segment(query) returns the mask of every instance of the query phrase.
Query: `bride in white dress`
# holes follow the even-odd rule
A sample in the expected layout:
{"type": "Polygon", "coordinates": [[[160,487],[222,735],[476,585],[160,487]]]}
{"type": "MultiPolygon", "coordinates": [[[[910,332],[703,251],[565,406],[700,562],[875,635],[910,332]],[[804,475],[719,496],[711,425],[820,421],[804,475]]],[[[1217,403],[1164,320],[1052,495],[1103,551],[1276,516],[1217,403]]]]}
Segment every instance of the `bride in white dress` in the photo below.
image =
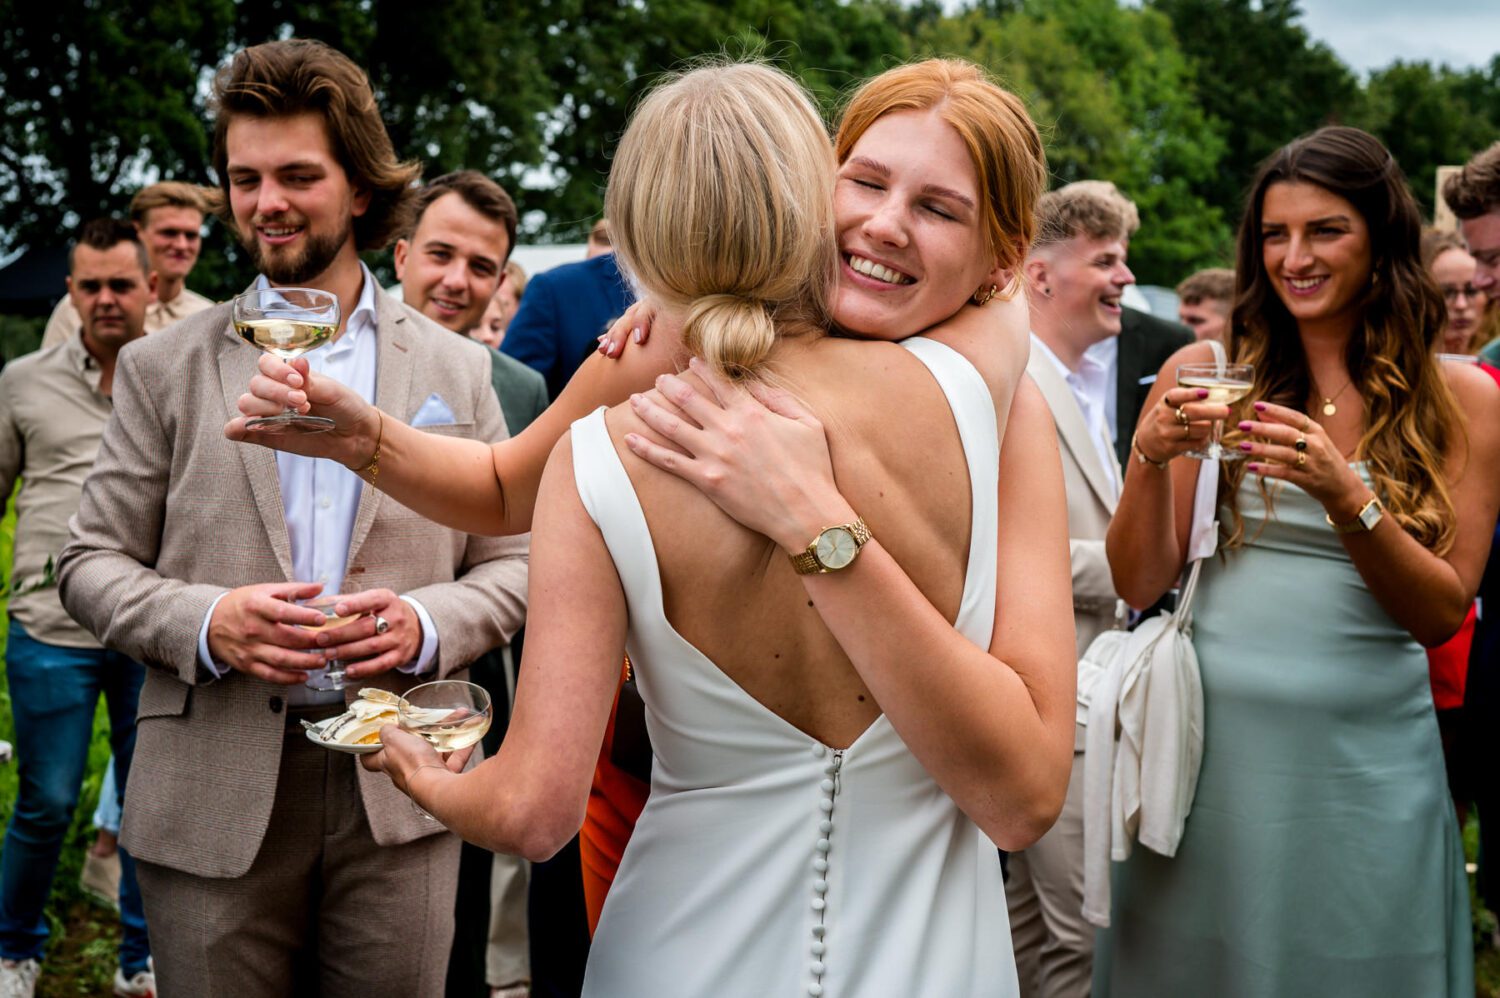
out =
{"type": "MultiPolygon", "coordinates": [[[[752,385],[776,384],[816,414],[833,466],[770,538],[739,525],[694,488],[638,459],[627,444],[665,444],[625,405],[580,419],[550,458],[534,512],[526,672],[508,735],[497,756],[467,773],[451,772],[425,743],[388,727],[385,751],[365,757],[455,832],[486,847],[546,858],[578,830],[623,651],[634,661],[656,758],[650,795],[604,910],[589,961],[585,992],[598,996],[1013,995],[1017,989],[996,845],[1021,849],[1048,828],[1062,803],[1071,755],[1073,674],[1068,558],[1060,466],[1045,407],[1026,382],[1010,397],[1000,359],[964,356],[937,341],[861,342],[824,335],[835,267],[858,265],[899,295],[958,280],[978,290],[1007,282],[975,208],[983,195],[973,168],[913,194],[925,228],[905,228],[897,246],[871,227],[858,247],[833,237],[833,153],[818,116],[794,81],[762,65],[701,68],[656,88],[641,104],[615,155],[607,206],[621,263],[658,307],[655,324],[712,369],[752,385]]],[[[931,111],[894,113],[904,143],[968,163],[957,133],[931,111]]],[[[870,158],[861,185],[906,183],[895,148],[888,163],[870,158]]]]}

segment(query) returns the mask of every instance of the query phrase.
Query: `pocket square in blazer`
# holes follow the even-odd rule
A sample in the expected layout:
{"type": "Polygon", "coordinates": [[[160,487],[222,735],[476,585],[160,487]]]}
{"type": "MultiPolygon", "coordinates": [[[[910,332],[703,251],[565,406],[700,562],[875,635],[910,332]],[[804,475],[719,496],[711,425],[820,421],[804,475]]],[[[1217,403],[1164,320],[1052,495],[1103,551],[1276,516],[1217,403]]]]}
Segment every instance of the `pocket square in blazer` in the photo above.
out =
{"type": "Polygon", "coordinates": [[[415,428],[427,426],[446,425],[456,423],[456,418],[450,407],[438,393],[434,392],[427,397],[411,421],[410,425],[415,428]]]}

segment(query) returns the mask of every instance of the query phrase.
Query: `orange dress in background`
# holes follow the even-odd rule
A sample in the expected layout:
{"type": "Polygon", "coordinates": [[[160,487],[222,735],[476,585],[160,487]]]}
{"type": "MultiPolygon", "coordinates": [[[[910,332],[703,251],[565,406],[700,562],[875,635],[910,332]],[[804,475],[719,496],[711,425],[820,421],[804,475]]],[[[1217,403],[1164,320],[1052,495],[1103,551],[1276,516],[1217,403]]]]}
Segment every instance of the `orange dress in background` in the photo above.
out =
{"type": "MultiPolygon", "coordinates": [[[[619,693],[618,688],[615,703],[611,711],[595,772],[580,837],[581,867],[590,936],[597,926],[602,908],[624,852],[649,793],[649,786],[615,766],[611,760],[619,693]]],[[[622,686],[628,673],[628,665],[621,675],[622,686]]]]}

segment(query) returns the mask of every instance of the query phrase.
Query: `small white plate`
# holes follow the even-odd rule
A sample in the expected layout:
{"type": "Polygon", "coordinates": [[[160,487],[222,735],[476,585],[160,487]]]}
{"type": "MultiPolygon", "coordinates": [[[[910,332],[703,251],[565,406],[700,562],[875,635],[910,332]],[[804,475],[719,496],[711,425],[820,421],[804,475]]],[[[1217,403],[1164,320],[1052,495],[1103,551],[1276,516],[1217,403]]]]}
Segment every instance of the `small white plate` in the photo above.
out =
{"type": "Polygon", "coordinates": [[[382,747],[381,743],[369,744],[346,744],[328,741],[323,738],[323,731],[340,717],[334,717],[316,723],[304,722],[305,732],[308,739],[318,746],[333,751],[349,754],[362,755],[379,751],[382,747]]]}

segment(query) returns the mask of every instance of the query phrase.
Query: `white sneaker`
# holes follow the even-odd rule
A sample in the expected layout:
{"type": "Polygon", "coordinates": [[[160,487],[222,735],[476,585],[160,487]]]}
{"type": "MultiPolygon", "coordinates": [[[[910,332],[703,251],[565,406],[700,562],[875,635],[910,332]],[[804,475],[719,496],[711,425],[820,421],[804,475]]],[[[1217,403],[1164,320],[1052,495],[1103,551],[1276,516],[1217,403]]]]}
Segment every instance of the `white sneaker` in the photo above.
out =
{"type": "Polygon", "coordinates": [[[37,979],[40,972],[40,965],[37,960],[31,959],[16,961],[0,959],[0,998],[33,998],[37,979]]]}
{"type": "Polygon", "coordinates": [[[156,988],[153,970],[149,968],[137,973],[127,981],[121,969],[116,970],[113,983],[114,995],[118,998],[156,998],[156,988]]]}

